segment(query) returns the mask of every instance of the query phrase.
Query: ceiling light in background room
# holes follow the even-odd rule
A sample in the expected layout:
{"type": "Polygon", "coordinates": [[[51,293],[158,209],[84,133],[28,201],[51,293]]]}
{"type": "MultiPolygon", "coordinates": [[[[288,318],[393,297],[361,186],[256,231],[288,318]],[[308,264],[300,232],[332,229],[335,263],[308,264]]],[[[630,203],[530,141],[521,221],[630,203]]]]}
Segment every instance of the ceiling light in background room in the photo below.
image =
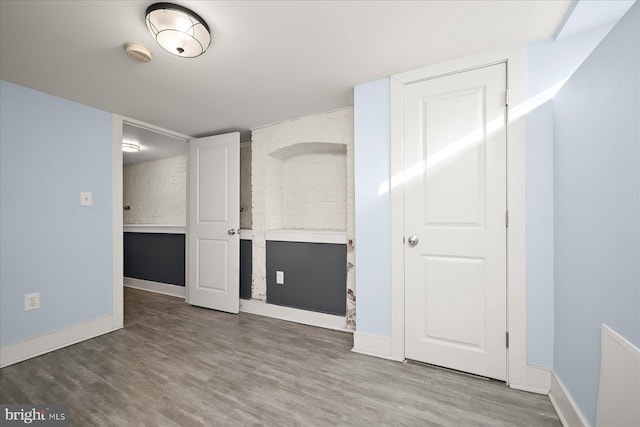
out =
{"type": "Polygon", "coordinates": [[[128,42],[123,45],[128,56],[133,59],[140,62],[147,63],[151,61],[152,57],[152,52],[146,47],[138,43],[128,42]]]}
{"type": "Polygon", "coordinates": [[[122,151],[125,152],[132,152],[130,153],[138,152],[140,151],[141,147],[136,141],[123,140],[122,145],[122,151]]]}
{"type": "Polygon", "coordinates": [[[202,55],[207,49],[211,42],[210,30],[206,22],[196,13],[184,7],[170,3],[154,3],[146,9],[146,26],[158,44],[169,53],[182,57],[191,58],[202,55]]]}

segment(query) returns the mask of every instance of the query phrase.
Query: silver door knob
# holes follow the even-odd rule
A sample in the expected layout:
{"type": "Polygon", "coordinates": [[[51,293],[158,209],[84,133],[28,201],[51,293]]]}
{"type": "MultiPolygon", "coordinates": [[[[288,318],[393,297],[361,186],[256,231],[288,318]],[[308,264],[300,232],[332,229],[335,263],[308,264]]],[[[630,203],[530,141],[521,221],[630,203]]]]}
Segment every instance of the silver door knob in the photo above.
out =
{"type": "Polygon", "coordinates": [[[228,232],[229,235],[234,235],[236,234],[236,230],[234,229],[229,229],[228,232]]]}
{"type": "Polygon", "coordinates": [[[408,238],[408,244],[413,247],[417,245],[419,241],[418,237],[414,235],[413,235],[408,238]]]}

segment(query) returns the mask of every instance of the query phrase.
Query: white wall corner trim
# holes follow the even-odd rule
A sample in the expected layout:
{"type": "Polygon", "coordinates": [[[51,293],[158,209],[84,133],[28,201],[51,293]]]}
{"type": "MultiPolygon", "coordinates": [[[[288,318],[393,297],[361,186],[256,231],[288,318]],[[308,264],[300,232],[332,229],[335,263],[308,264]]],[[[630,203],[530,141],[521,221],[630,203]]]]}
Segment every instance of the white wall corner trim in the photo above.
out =
{"type": "Polygon", "coordinates": [[[0,347],[0,368],[14,364],[40,355],[90,339],[122,328],[122,326],[114,327],[112,326],[115,322],[112,315],[108,315],[40,336],[36,337],[20,342],[0,347]]]}
{"type": "Polygon", "coordinates": [[[112,231],[112,283],[113,287],[112,296],[112,328],[117,329],[123,327],[124,317],[123,274],[124,269],[123,264],[123,211],[122,207],[123,193],[123,164],[122,149],[123,127],[123,117],[113,114],[112,119],[112,231]]]}
{"type": "Polygon", "coordinates": [[[245,299],[240,299],[240,311],[246,313],[264,316],[306,325],[347,332],[353,332],[346,328],[346,318],[342,316],[276,305],[253,299],[249,300],[245,299]]]}
{"type": "Polygon", "coordinates": [[[590,427],[590,425],[586,418],[579,408],[575,401],[566,388],[560,379],[554,371],[552,371],[549,397],[564,427],[590,427]]]}
{"type": "Polygon", "coordinates": [[[124,277],[124,286],[131,288],[162,294],[182,298],[184,299],[186,295],[186,291],[184,286],[173,285],[152,281],[127,277],[124,277]]]}
{"type": "Polygon", "coordinates": [[[140,233],[150,233],[173,234],[186,234],[186,226],[168,225],[142,224],[123,224],[123,232],[140,233]]]}
{"type": "Polygon", "coordinates": [[[601,359],[596,418],[596,426],[640,426],[640,373],[640,349],[605,324],[601,325],[601,359]]]}
{"type": "Polygon", "coordinates": [[[551,373],[550,369],[543,367],[531,365],[527,365],[527,370],[526,381],[523,383],[511,382],[509,385],[511,388],[528,392],[547,395],[550,391],[551,377],[551,373]]]}
{"type": "Polygon", "coordinates": [[[347,235],[346,231],[336,230],[322,230],[284,229],[271,229],[264,232],[266,240],[274,241],[297,242],[322,243],[337,244],[347,244],[347,235]]]}
{"type": "Polygon", "coordinates": [[[240,229],[239,231],[239,235],[241,240],[252,240],[253,236],[253,230],[247,229],[240,229]]]}
{"type": "Polygon", "coordinates": [[[392,350],[392,338],[366,334],[355,332],[354,335],[354,345],[352,349],[353,352],[370,356],[396,361],[402,361],[405,359],[394,357],[392,350]]]}
{"type": "MultiPolygon", "coordinates": [[[[399,185],[394,187],[392,184],[390,194],[392,207],[390,216],[391,220],[391,348],[390,356],[392,360],[403,361],[405,357],[404,351],[405,343],[404,329],[405,279],[404,240],[404,187],[399,185]]],[[[392,147],[390,151],[390,169],[391,177],[400,176],[404,173],[403,115],[402,108],[396,108],[402,106],[404,85],[393,76],[390,80],[390,136],[392,147]]]]}

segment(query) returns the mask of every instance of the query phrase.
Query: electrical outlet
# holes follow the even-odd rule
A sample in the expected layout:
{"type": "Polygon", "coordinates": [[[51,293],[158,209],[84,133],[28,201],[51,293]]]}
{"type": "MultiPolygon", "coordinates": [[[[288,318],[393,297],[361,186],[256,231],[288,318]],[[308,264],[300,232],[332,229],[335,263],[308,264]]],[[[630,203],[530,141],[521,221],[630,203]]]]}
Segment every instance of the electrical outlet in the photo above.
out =
{"type": "Polygon", "coordinates": [[[24,297],[24,310],[27,311],[37,309],[41,308],[40,307],[40,294],[41,293],[37,292],[35,293],[25,294],[24,297]]]}
{"type": "Polygon", "coordinates": [[[284,272],[282,271],[276,271],[276,284],[281,285],[285,284],[284,283],[284,272]]]}

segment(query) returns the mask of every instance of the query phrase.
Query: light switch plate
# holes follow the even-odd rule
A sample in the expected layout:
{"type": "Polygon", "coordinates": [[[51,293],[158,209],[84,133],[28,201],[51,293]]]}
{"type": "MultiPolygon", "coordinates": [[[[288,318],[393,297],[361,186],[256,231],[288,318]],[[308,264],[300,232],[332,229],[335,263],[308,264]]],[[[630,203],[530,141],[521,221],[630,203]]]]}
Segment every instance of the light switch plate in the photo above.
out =
{"type": "Polygon", "coordinates": [[[92,206],[92,193],[90,192],[81,192],[80,194],[81,202],[81,206],[92,206]]]}
{"type": "Polygon", "coordinates": [[[284,283],[284,272],[282,271],[276,271],[276,284],[283,285],[284,283]]]}

